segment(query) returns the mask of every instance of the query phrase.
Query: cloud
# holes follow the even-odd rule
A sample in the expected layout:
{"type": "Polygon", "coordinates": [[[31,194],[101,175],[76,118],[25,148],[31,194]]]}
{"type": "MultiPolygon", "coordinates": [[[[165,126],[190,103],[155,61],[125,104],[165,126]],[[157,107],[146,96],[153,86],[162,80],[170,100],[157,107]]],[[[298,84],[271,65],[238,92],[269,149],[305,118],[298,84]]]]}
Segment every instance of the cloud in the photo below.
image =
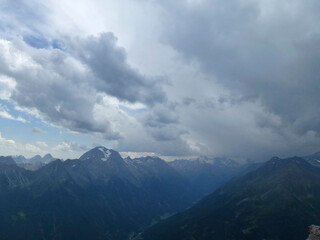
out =
{"type": "Polygon", "coordinates": [[[48,147],[47,143],[42,141],[37,141],[36,144],[40,147],[48,147]]]}
{"type": "Polygon", "coordinates": [[[65,142],[63,142],[59,144],[54,147],[53,148],[54,151],[69,152],[78,152],[82,153],[89,150],[89,147],[83,144],[79,144],[75,142],[63,141],[65,142]]]}
{"type": "Polygon", "coordinates": [[[60,144],[59,144],[53,148],[53,150],[62,151],[68,151],[72,152],[70,144],[64,142],[60,144]]]}
{"type": "Polygon", "coordinates": [[[15,87],[16,86],[16,82],[14,81],[15,80],[6,76],[0,75],[0,99],[7,100],[9,100],[11,93],[15,87]]]}
{"type": "Polygon", "coordinates": [[[12,120],[21,122],[25,123],[26,121],[25,119],[19,116],[17,117],[12,116],[8,111],[8,109],[6,108],[7,107],[0,104],[0,117],[3,118],[12,120]]]}
{"type": "Polygon", "coordinates": [[[317,107],[320,103],[320,98],[317,90],[319,85],[318,77],[320,73],[318,66],[320,53],[320,31],[315,27],[320,17],[319,13],[320,5],[318,1],[303,2],[299,1],[284,1],[280,3],[275,1],[233,1],[202,1],[195,4],[188,1],[173,2],[165,1],[159,2],[167,13],[162,21],[170,27],[164,28],[163,40],[182,54],[185,59],[194,60],[200,63],[202,70],[214,77],[215,81],[224,86],[229,90],[241,96],[239,101],[259,101],[267,111],[278,116],[282,123],[278,128],[284,128],[288,127],[297,134],[305,134],[309,131],[320,133],[320,128],[316,121],[320,116],[320,111],[317,107]]]}
{"type": "Polygon", "coordinates": [[[39,1],[31,0],[27,2],[22,0],[13,0],[15,1],[7,0],[3,0],[1,3],[2,9],[1,13],[2,17],[2,23],[0,26],[0,33],[2,37],[9,38],[16,35],[17,31],[24,35],[27,34],[32,34],[39,33],[40,29],[43,29],[46,21],[46,15],[50,10],[41,3],[39,1]]]}
{"type": "MultiPolygon", "coordinates": [[[[20,1],[4,1],[6,8],[0,30],[0,98],[13,102],[15,107],[35,116],[48,123],[91,136],[93,141],[105,144],[124,152],[146,151],[164,155],[241,155],[253,157],[302,154],[318,150],[320,129],[318,122],[320,114],[319,80],[320,32],[318,27],[320,4],[317,0],[305,1],[246,0],[240,1],[197,0],[167,1],[80,1],[76,5],[63,1],[47,2],[31,1],[27,3],[20,1]],[[66,11],[61,11],[62,5],[66,11]]],[[[76,147],[69,142],[59,144],[60,156],[76,147]]]]}
{"type": "Polygon", "coordinates": [[[39,147],[35,146],[32,144],[26,144],[21,146],[23,147],[22,150],[23,152],[32,153],[37,153],[41,152],[41,149],[39,147]]]}
{"type": "Polygon", "coordinates": [[[35,127],[33,129],[32,127],[32,132],[37,133],[47,133],[45,131],[39,128],[35,127]]]}
{"type": "Polygon", "coordinates": [[[78,61],[68,56],[62,51],[55,49],[36,49],[26,45],[21,39],[17,39],[13,42],[0,40],[0,51],[2,54],[0,61],[2,63],[1,72],[16,80],[16,88],[12,91],[10,99],[23,108],[30,109],[30,113],[34,108],[45,121],[75,131],[85,133],[97,133],[105,135],[107,138],[116,139],[119,137],[119,133],[109,128],[110,122],[96,122],[92,112],[93,106],[100,100],[96,90],[86,84],[92,77],[78,61]]]}
{"type": "Polygon", "coordinates": [[[0,131],[0,142],[1,144],[6,146],[9,145],[14,145],[15,143],[15,141],[14,140],[10,140],[6,139],[3,137],[2,136],[0,131]]]}
{"type": "Polygon", "coordinates": [[[159,77],[155,78],[149,78],[140,74],[140,73],[129,66],[126,60],[127,57],[125,49],[117,46],[117,39],[114,34],[109,32],[110,33],[103,33],[96,37],[92,36],[85,38],[70,39],[72,40],[68,43],[74,55],[76,55],[92,72],[97,78],[91,84],[95,85],[97,91],[104,92],[121,100],[132,102],[141,102],[149,105],[158,102],[163,102],[165,99],[165,95],[161,87],[164,81],[164,80],[159,77]]]}
{"type": "Polygon", "coordinates": [[[164,127],[171,124],[175,124],[179,123],[179,115],[177,114],[176,107],[174,104],[163,104],[155,107],[147,114],[144,120],[146,126],[159,128],[164,127]]]}
{"type": "MultiPolygon", "coordinates": [[[[99,33],[89,36],[78,36],[67,33],[60,36],[60,44],[58,49],[53,46],[53,35],[44,28],[36,24],[32,28],[27,21],[25,25],[13,26],[19,34],[23,33],[23,38],[19,37],[0,41],[0,52],[2,53],[0,71],[6,78],[13,79],[16,85],[10,92],[10,101],[14,102],[18,108],[36,116],[51,124],[69,129],[70,131],[90,134],[101,141],[106,140],[121,150],[158,151],[165,152],[170,145],[170,152],[187,147],[180,138],[180,130],[176,131],[173,127],[164,125],[178,121],[175,114],[164,114],[165,108],[158,107],[168,100],[163,86],[168,83],[168,79],[159,75],[148,76],[131,66],[128,62],[126,49],[118,46],[117,39],[113,33],[99,33]],[[150,111],[149,117],[150,124],[156,124],[155,128],[149,127],[148,131],[144,126],[145,122],[141,116],[150,111]],[[142,112],[125,110],[123,106],[129,107],[136,106],[145,108],[142,112]],[[166,142],[163,146],[157,146],[155,140],[160,140],[166,142]],[[177,140],[182,147],[174,147],[177,140]],[[22,26],[29,31],[22,31],[22,26]]],[[[52,16],[49,9],[43,9],[47,13],[37,17],[53,29],[55,23],[47,21],[52,16]]],[[[40,9],[24,6],[27,16],[40,9]]],[[[68,144],[60,144],[57,148],[66,150],[70,149],[68,144]]],[[[11,15],[19,14],[8,2],[11,15]]]]}
{"type": "Polygon", "coordinates": [[[116,45],[116,39],[112,33],[104,33],[96,37],[92,36],[85,38],[74,38],[66,40],[68,48],[64,51],[57,49],[38,49],[28,45],[21,38],[16,38],[12,41],[0,40],[1,64],[0,71],[6,79],[13,79],[15,83],[14,89],[11,88],[10,99],[22,109],[26,109],[29,113],[33,111],[44,120],[55,125],[64,127],[72,131],[93,134],[102,134],[107,139],[114,140],[122,138],[118,129],[113,129],[110,120],[99,122],[92,113],[94,106],[99,105],[103,96],[115,97],[121,102],[143,103],[149,105],[165,101],[165,95],[161,87],[163,83],[161,78],[145,77],[129,66],[126,60],[125,50],[116,45]]]}
{"type": "Polygon", "coordinates": [[[18,155],[22,153],[23,152],[27,158],[28,157],[33,156],[33,155],[41,153],[41,151],[38,147],[31,144],[23,144],[15,141],[11,139],[8,139],[2,136],[1,131],[0,133],[0,143],[1,155],[18,155]]]}

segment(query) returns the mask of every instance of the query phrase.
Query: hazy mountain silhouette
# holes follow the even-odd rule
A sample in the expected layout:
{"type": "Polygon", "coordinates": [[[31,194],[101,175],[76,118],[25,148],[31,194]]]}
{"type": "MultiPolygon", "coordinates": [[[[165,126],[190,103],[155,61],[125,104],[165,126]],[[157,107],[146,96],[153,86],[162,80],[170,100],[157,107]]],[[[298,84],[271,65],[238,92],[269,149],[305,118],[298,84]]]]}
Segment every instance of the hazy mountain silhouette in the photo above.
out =
{"type": "Polygon", "coordinates": [[[189,206],[196,198],[187,182],[180,174],[161,159],[149,157],[136,159],[123,159],[118,152],[102,147],[97,147],[84,154],[80,159],[63,161],[55,160],[35,171],[28,171],[15,165],[12,158],[0,159],[0,239],[126,239],[131,232],[136,231],[141,227],[148,225],[154,219],[159,219],[162,215],[179,211],[189,206]]]}
{"type": "Polygon", "coordinates": [[[193,207],[166,220],[152,227],[144,232],[143,239],[148,240],[156,240],[160,239],[173,240],[189,240],[193,239],[202,240],[214,239],[225,240],[250,240],[248,239],[298,240],[305,239],[307,235],[307,230],[309,225],[320,222],[320,168],[313,166],[303,159],[298,157],[285,159],[273,158],[269,161],[257,169],[231,181],[227,184],[202,200],[193,207]]]}

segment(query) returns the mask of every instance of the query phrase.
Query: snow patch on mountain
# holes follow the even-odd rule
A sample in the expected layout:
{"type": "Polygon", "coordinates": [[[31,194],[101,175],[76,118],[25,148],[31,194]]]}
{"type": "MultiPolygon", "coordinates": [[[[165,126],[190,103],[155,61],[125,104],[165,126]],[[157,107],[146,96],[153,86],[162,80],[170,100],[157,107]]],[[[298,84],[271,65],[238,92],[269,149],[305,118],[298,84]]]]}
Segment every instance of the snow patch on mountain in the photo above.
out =
{"type": "Polygon", "coordinates": [[[108,149],[102,148],[104,147],[100,147],[98,148],[104,155],[104,157],[100,159],[103,161],[107,161],[111,155],[111,151],[108,149]]]}

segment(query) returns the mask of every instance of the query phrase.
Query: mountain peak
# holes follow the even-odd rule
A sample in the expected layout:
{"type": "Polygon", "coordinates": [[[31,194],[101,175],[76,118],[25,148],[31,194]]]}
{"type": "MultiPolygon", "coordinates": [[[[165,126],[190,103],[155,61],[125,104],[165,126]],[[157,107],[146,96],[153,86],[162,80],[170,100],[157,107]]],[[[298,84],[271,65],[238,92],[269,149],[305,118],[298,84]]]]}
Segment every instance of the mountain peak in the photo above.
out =
{"type": "Polygon", "coordinates": [[[111,153],[110,149],[108,149],[104,147],[98,147],[98,150],[103,153],[104,157],[100,160],[104,161],[108,160],[110,157],[112,153],[111,153]]]}
{"type": "Polygon", "coordinates": [[[99,146],[97,147],[96,147],[83,154],[79,159],[82,160],[98,160],[107,161],[111,158],[121,158],[120,154],[118,152],[111,149],[107,149],[107,148],[103,146],[99,146]]]}
{"type": "Polygon", "coordinates": [[[16,164],[12,157],[5,157],[1,156],[0,159],[0,164],[3,165],[16,165],[16,164]]]}
{"type": "Polygon", "coordinates": [[[145,157],[135,158],[134,160],[142,162],[154,162],[158,161],[158,162],[160,161],[162,161],[160,162],[165,161],[160,158],[156,156],[143,156],[145,157]]]}
{"type": "Polygon", "coordinates": [[[300,157],[294,156],[296,157],[292,157],[284,159],[280,159],[279,157],[275,157],[271,158],[268,162],[264,163],[267,165],[282,166],[296,164],[301,165],[305,165],[305,164],[309,165],[309,163],[304,159],[300,157]]]}

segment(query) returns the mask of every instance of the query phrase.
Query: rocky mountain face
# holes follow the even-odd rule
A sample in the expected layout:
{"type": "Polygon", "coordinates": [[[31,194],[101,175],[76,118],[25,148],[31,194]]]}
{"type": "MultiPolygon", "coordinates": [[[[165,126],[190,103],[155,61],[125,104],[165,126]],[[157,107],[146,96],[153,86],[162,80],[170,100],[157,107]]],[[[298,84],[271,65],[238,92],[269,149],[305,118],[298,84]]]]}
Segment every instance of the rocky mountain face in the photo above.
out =
{"type": "Polygon", "coordinates": [[[320,240],[320,226],[315,225],[311,225],[310,227],[309,225],[309,235],[307,239],[308,240],[320,240]]]}
{"type": "Polygon", "coordinates": [[[30,174],[25,169],[19,168],[11,157],[0,157],[0,194],[5,193],[5,194],[10,190],[17,187],[22,187],[26,186],[29,182],[29,180],[30,174]]]}
{"type": "Polygon", "coordinates": [[[170,214],[184,209],[192,204],[196,198],[192,188],[179,173],[160,158],[148,157],[136,159],[123,159],[118,152],[102,147],[97,147],[84,154],[80,159],[63,161],[55,160],[35,171],[29,171],[14,164],[12,158],[0,160],[0,239],[114,239],[118,240],[127,239],[128,235],[142,227],[146,227],[153,220],[159,220],[161,216],[170,214]]]}
{"type": "Polygon", "coordinates": [[[227,240],[241,240],[258,239],[281,240],[298,240],[305,239],[307,235],[307,230],[309,225],[320,222],[320,168],[314,166],[310,164],[302,158],[295,157],[286,159],[273,158],[269,161],[258,168],[244,175],[234,179],[187,210],[163,221],[148,229],[136,239],[153,240],[163,239],[170,240],[189,240],[193,239],[202,240],[212,239],[227,240]]]}
{"type": "Polygon", "coordinates": [[[17,164],[18,166],[27,170],[33,171],[37,170],[46,165],[46,163],[40,162],[37,162],[33,163],[23,163],[17,164]]]}

